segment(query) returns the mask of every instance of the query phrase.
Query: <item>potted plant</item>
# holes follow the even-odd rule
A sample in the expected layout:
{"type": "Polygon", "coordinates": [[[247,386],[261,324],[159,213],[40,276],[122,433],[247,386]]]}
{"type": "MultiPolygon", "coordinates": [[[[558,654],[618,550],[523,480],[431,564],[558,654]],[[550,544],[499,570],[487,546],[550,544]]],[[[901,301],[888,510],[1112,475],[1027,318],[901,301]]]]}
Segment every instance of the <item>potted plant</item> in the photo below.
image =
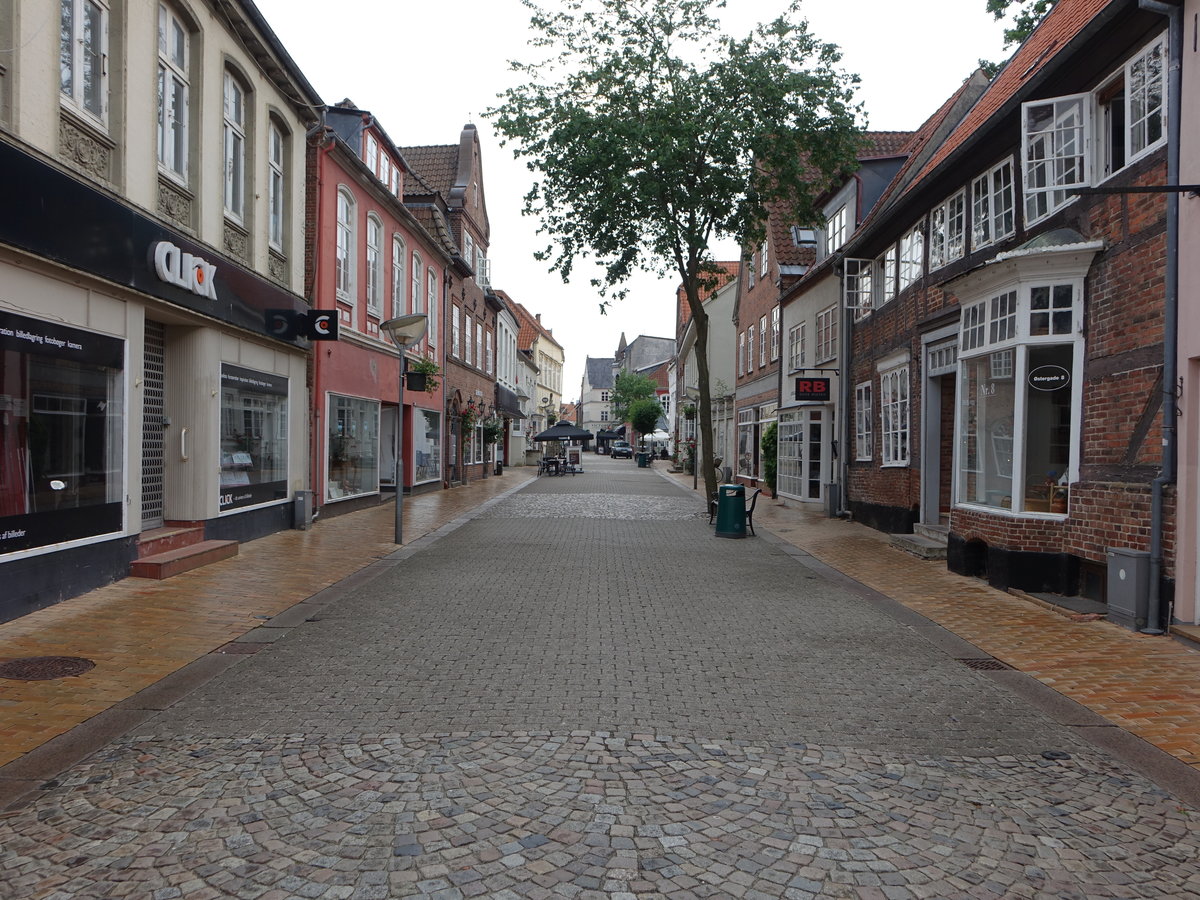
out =
{"type": "Polygon", "coordinates": [[[459,415],[461,432],[464,438],[472,431],[479,418],[479,411],[473,401],[468,401],[468,403],[460,409],[459,415]]]}
{"type": "Polygon", "coordinates": [[[694,419],[696,414],[696,406],[689,404],[683,407],[682,411],[685,419],[690,420],[694,419]]]}
{"type": "Polygon", "coordinates": [[[410,359],[407,364],[405,375],[407,389],[414,391],[424,391],[431,394],[438,389],[439,383],[435,376],[440,375],[440,369],[434,361],[424,357],[410,359]]]}
{"type": "Polygon", "coordinates": [[[1053,490],[1050,502],[1050,512],[1057,513],[1065,514],[1068,510],[1068,505],[1069,489],[1067,485],[1058,485],[1053,490]]]}
{"type": "Polygon", "coordinates": [[[483,423],[482,430],[483,442],[488,445],[495,444],[499,439],[503,431],[503,426],[501,421],[495,418],[491,418],[483,423]]]}

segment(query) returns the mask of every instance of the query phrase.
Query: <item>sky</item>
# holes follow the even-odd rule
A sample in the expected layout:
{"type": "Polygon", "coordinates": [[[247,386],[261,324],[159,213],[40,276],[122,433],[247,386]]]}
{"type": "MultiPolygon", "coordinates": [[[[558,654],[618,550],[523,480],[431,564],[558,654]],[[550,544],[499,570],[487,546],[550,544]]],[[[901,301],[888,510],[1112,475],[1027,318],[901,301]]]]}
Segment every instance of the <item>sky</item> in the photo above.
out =
{"type": "MultiPolygon", "coordinates": [[[[676,278],[636,275],[628,297],[600,313],[600,299],[588,282],[596,270],[583,263],[567,286],[532,254],[547,243],[535,220],[520,213],[532,178],[523,161],[514,160],[511,146],[501,147],[490,121],[482,116],[512,79],[507,62],[537,58],[528,44],[529,11],[517,0],[338,0],[333,5],[306,0],[254,0],[298,66],[327,105],[349,97],[357,107],[371,111],[398,146],[457,144],[464,123],[475,123],[482,142],[484,186],[491,232],[492,283],[536,314],[565,350],[563,400],[577,400],[586,357],[612,357],[623,332],[630,342],[640,334],[674,338],[676,278]]],[[[802,0],[801,11],[815,37],[841,47],[843,69],[860,76],[859,95],[871,130],[915,130],[973,72],[979,59],[1003,60],[1003,25],[986,12],[984,0],[802,0]]],[[[774,19],[785,10],[788,0],[729,0],[721,20],[729,33],[743,37],[757,23],[774,19]]],[[[736,259],[737,247],[727,244],[715,248],[720,259],[736,259]]]]}

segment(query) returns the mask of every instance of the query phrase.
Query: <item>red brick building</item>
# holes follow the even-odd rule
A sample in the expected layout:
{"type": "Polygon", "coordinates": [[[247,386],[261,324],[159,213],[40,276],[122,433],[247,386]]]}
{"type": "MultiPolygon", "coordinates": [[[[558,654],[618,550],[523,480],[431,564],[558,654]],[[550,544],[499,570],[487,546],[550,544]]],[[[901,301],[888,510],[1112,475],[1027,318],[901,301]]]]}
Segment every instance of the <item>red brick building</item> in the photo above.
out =
{"type": "Polygon", "coordinates": [[[916,523],[948,529],[950,569],[1006,587],[1103,597],[1109,549],[1147,551],[1155,534],[1164,549],[1157,589],[1169,595],[1173,570],[1173,505],[1168,495],[1163,516],[1151,516],[1152,483],[1159,472],[1162,437],[1165,218],[1163,194],[1138,191],[1165,182],[1167,21],[1130,0],[1061,0],[955,126],[916,149],[888,195],[846,247],[845,296],[863,315],[853,326],[853,460],[849,465],[848,504],[855,517],[887,530],[907,531],[916,523]]]}

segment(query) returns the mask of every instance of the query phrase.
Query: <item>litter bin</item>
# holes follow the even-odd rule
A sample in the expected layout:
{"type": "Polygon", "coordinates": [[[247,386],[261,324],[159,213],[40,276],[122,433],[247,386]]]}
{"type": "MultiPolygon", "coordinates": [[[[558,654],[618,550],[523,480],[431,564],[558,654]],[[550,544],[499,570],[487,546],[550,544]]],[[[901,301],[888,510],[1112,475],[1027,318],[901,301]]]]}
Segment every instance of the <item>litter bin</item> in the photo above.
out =
{"type": "Polygon", "coordinates": [[[723,484],[718,486],[718,502],[715,531],[715,536],[729,538],[745,538],[746,532],[745,487],[739,484],[723,484]]]}
{"type": "Polygon", "coordinates": [[[638,452],[636,455],[637,467],[649,467],[648,453],[644,452],[638,452]]]}

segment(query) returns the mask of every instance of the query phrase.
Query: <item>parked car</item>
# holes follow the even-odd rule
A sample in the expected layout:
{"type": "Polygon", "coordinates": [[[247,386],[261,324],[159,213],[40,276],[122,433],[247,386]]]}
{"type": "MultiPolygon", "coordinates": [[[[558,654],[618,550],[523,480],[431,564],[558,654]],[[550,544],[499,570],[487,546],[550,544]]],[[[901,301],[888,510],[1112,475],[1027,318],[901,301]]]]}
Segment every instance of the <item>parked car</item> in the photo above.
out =
{"type": "Polygon", "coordinates": [[[611,454],[612,458],[624,458],[633,459],[633,449],[630,443],[626,441],[617,441],[612,444],[611,454]]]}

